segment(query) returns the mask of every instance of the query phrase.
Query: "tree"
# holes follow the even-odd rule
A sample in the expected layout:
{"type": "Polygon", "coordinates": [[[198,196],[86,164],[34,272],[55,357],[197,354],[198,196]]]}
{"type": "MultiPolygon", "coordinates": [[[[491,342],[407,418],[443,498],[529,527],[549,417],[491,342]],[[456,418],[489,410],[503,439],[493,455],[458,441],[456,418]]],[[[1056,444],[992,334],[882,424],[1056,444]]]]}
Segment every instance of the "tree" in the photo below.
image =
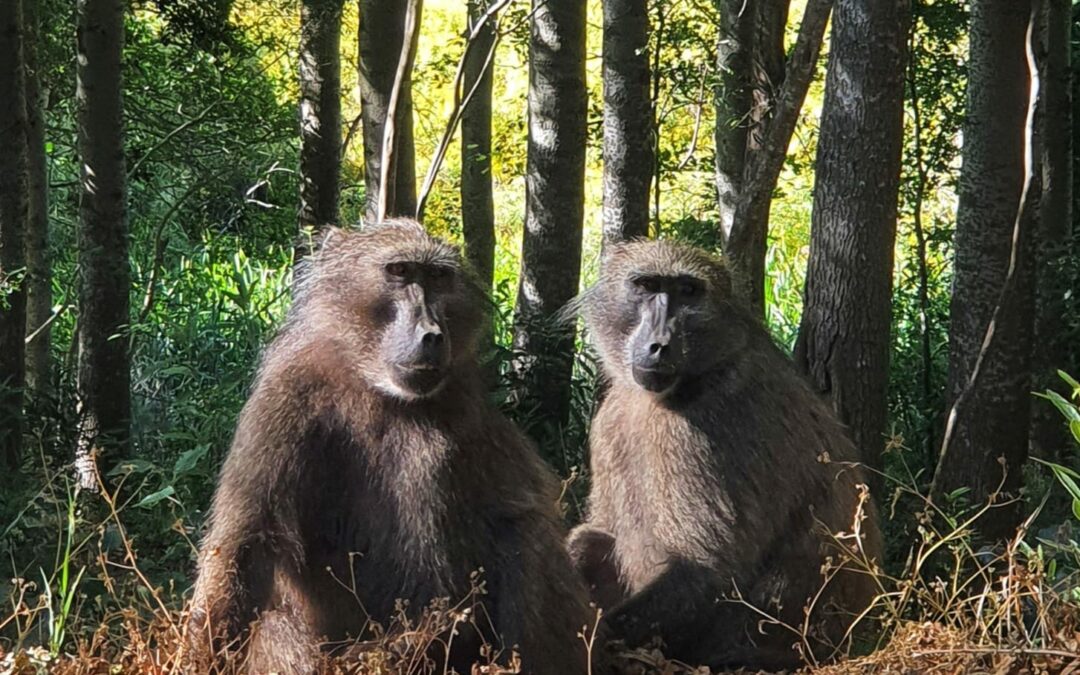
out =
{"type": "Polygon", "coordinates": [[[759,314],[764,311],[764,275],[771,201],[808,88],[812,81],[833,0],[810,0],[806,5],[797,41],[789,59],[785,63],[784,34],[789,8],[789,0],[768,0],[748,6],[737,0],[721,1],[721,37],[718,51],[722,76],[717,96],[716,152],[716,177],[725,255],[733,268],[737,292],[759,314]]]}
{"type": "Polygon", "coordinates": [[[648,4],[647,0],[603,0],[603,235],[605,243],[647,236],[649,223],[649,191],[654,166],[653,115],[650,95],[649,38],[648,4]]]}
{"type": "Polygon", "coordinates": [[[24,240],[27,222],[26,177],[26,123],[23,80],[24,72],[21,52],[22,30],[21,1],[11,0],[0,5],[0,455],[10,469],[18,467],[22,453],[24,365],[24,334],[26,319],[26,297],[24,240]]]}
{"type": "Polygon", "coordinates": [[[811,237],[803,315],[794,356],[818,390],[828,395],[841,420],[848,425],[867,462],[879,468],[887,415],[893,252],[896,229],[903,123],[903,92],[909,9],[907,0],[838,0],[833,17],[830,54],[816,160],[811,237]]]}
{"type": "MultiPolygon", "coordinates": [[[[939,499],[962,487],[971,489],[964,497],[972,504],[982,504],[1001,487],[1006,494],[1016,496],[1021,483],[1021,466],[1027,457],[1033,310],[1033,258],[1030,207],[1025,207],[1023,217],[1018,216],[1027,175],[1025,146],[1030,82],[1025,47],[1032,2],[1017,0],[977,0],[971,4],[967,100],[955,241],[955,273],[951,308],[949,386],[949,416],[932,492],[939,499]]],[[[979,524],[984,535],[995,538],[1011,535],[1020,513],[1014,502],[991,510],[979,524]]]]}
{"type": "MultiPolygon", "coordinates": [[[[1034,344],[1035,389],[1059,388],[1060,382],[1055,370],[1067,367],[1068,339],[1065,328],[1072,292],[1068,276],[1061,273],[1068,256],[1073,224],[1073,112],[1071,46],[1072,4],[1067,0],[1043,0],[1041,15],[1043,26],[1041,39],[1044,56],[1041,63],[1040,90],[1043,112],[1041,116],[1041,179],[1042,189],[1039,217],[1036,276],[1036,337],[1034,344]]],[[[1032,407],[1031,447],[1040,457],[1057,458],[1070,446],[1070,436],[1053,406],[1037,403],[1032,407]]]]}
{"type": "Polygon", "coordinates": [[[585,72],[585,4],[579,0],[534,0],[529,48],[528,137],[526,180],[526,211],[514,343],[520,355],[515,366],[524,379],[529,400],[536,402],[537,422],[556,429],[566,423],[569,411],[574,329],[554,322],[557,313],[578,291],[583,223],[587,104],[585,72]]]}
{"type": "MultiPolygon", "coordinates": [[[[462,226],[467,258],[485,290],[492,288],[494,273],[495,231],[491,153],[491,128],[493,77],[488,61],[496,39],[495,31],[489,22],[480,27],[473,45],[469,48],[465,57],[464,92],[475,91],[462,112],[461,121],[461,184],[462,226]]],[[[484,14],[485,8],[482,0],[469,0],[467,10],[470,33],[484,14]]]]}
{"type": "MultiPolygon", "coordinates": [[[[301,129],[300,174],[301,182],[299,223],[302,237],[306,233],[338,222],[339,175],[341,158],[340,39],[342,0],[304,0],[301,11],[300,62],[300,113],[301,129]]],[[[306,252],[306,247],[301,246],[300,253],[306,252]]]]}
{"type": "Polygon", "coordinates": [[[130,279],[126,209],[126,171],[123,142],[123,119],[121,58],[124,35],[124,0],[77,0],[77,128],[81,183],[78,230],[80,274],[77,382],[80,426],[76,465],[81,485],[88,490],[97,487],[92,464],[94,456],[100,456],[106,467],[128,453],[131,408],[129,339],[128,335],[130,279]]]}
{"type": "Polygon", "coordinates": [[[48,177],[47,173],[43,108],[41,85],[41,67],[38,56],[40,28],[39,0],[23,0],[23,15],[24,37],[22,45],[24,66],[25,100],[27,119],[27,189],[28,209],[27,232],[25,244],[26,254],[27,306],[26,331],[29,342],[26,348],[26,380],[29,393],[36,395],[49,395],[52,390],[51,336],[50,323],[52,312],[51,264],[49,253],[48,177]]]}
{"type": "MultiPolygon", "coordinates": [[[[382,163],[383,131],[405,37],[407,2],[403,0],[361,0],[359,29],[360,87],[365,164],[366,208],[365,218],[370,221],[377,220],[382,163]]],[[[414,215],[416,210],[416,191],[411,89],[412,58],[404,68],[394,120],[393,154],[385,175],[389,176],[386,199],[386,215],[414,215]]],[[[414,55],[418,30],[408,51],[414,55]]]]}

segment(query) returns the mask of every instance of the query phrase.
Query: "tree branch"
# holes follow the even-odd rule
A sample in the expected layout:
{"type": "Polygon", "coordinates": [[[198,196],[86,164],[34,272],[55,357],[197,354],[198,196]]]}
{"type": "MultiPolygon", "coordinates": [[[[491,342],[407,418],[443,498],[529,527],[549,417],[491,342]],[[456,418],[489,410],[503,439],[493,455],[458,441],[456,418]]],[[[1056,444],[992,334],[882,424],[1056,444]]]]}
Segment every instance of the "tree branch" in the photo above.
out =
{"type": "Polygon", "coordinates": [[[405,18],[405,27],[399,59],[384,122],[381,157],[377,220],[381,222],[386,219],[388,186],[390,175],[389,167],[393,157],[396,132],[396,115],[402,87],[406,74],[410,69],[414,58],[423,0],[409,0],[405,18]]]}

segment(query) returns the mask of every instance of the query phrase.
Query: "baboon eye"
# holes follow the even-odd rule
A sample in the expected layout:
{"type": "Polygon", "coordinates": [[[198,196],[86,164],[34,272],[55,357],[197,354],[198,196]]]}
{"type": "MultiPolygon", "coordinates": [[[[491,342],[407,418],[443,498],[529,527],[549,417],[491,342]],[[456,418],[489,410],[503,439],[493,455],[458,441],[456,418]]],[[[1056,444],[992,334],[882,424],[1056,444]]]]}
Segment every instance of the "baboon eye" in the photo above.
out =
{"type": "Polygon", "coordinates": [[[700,286],[694,282],[684,281],[679,284],[679,292],[683,297],[692,298],[700,294],[701,290],[700,286]]]}
{"type": "Polygon", "coordinates": [[[390,276],[396,278],[404,278],[408,271],[408,267],[406,263],[402,262],[390,262],[385,267],[386,273],[390,276]]]}
{"type": "Polygon", "coordinates": [[[660,292],[660,281],[651,277],[638,277],[634,282],[637,287],[643,291],[649,293],[654,294],[660,292]]]}

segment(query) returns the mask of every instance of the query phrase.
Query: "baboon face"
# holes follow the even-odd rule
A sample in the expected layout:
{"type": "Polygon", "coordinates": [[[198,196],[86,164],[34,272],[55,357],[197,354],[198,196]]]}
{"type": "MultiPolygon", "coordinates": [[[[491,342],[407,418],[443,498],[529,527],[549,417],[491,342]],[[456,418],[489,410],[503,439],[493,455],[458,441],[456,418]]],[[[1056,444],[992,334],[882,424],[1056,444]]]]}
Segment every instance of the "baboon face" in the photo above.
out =
{"type": "Polygon", "coordinates": [[[333,297],[334,310],[351,328],[362,376],[383,392],[407,401],[437,395],[454,367],[472,356],[483,305],[482,294],[462,267],[460,254],[454,247],[425,233],[421,226],[411,221],[393,221],[358,232],[330,231],[313,261],[311,272],[312,284],[323,288],[322,293],[333,297]]]}
{"type": "Polygon", "coordinates": [[[665,395],[687,379],[710,369],[730,349],[734,349],[732,326],[725,324],[724,313],[730,298],[730,279],[720,261],[691,248],[663,241],[657,242],[635,242],[613,245],[605,255],[599,282],[583,296],[584,313],[610,377],[630,381],[656,395],[665,395]]]}

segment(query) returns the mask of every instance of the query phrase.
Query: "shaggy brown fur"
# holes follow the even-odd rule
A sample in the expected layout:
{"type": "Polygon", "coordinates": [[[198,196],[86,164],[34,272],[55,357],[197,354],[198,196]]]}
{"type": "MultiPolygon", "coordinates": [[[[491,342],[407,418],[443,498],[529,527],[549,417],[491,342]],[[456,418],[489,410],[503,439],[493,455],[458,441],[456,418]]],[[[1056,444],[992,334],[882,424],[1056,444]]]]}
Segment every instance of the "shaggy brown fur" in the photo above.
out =
{"type": "Polygon", "coordinates": [[[464,673],[476,659],[480,632],[507,650],[519,645],[525,672],[550,675],[586,672],[586,647],[576,633],[594,622],[586,591],[562,546],[565,533],[557,508],[558,482],[520,433],[486,401],[474,350],[483,295],[461,268],[459,252],[410,221],[399,221],[358,232],[332,230],[310,264],[284,327],[266,351],[223,469],[201,553],[189,634],[196,661],[206,662],[223,641],[247,642],[249,672],[310,672],[322,651],[360,639],[370,620],[387,625],[400,598],[415,614],[437,598],[461,599],[470,593],[472,572],[483,569],[483,608],[475,608],[476,631],[465,626],[454,640],[449,663],[464,673]]]}
{"type": "MultiPolygon", "coordinates": [[[[835,540],[823,531],[852,533],[861,495],[856,486],[866,482],[855,448],[827,405],[806,385],[758,322],[733,302],[728,274],[720,261],[699,250],[666,242],[636,242],[613,247],[605,256],[599,282],[578,300],[611,386],[590,431],[592,482],[587,522],[572,532],[569,551],[607,613],[613,636],[636,646],[658,634],[669,658],[714,667],[782,668],[799,664],[798,635],[777,625],[760,624],[762,617],[733,599],[737,591],[747,602],[801,630],[806,605],[823,586],[826,557],[837,553],[835,540]]],[[[869,576],[846,570],[837,575],[813,605],[809,643],[819,656],[831,652],[817,641],[840,644],[853,615],[869,605],[876,590],[869,576]]],[[[869,503],[860,543],[847,537],[846,546],[860,545],[870,559],[880,559],[880,536],[869,503]]]]}

